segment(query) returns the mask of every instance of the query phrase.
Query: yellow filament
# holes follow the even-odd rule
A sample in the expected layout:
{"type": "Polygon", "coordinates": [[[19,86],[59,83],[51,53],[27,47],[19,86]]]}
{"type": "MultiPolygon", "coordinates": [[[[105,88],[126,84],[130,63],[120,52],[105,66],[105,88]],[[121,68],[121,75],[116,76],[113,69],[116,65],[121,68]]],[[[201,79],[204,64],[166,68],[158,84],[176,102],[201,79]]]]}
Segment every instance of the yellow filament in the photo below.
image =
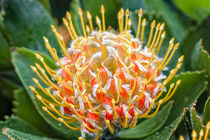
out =
{"type": "MultiPolygon", "coordinates": [[[[152,54],[149,61],[148,66],[147,64],[146,69],[148,69],[152,62],[154,55],[155,48],[154,50],[153,48],[152,53],[152,54]]],[[[156,46],[155,47],[156,49],[156,46]]]]}
{"type": "Polygon", "coordinates": [[[72,30],[72,34],[73,34],[75,40],[77,38],[77,34],[75,30],[74,26],[71,19],[71,16],[69,12],[68,13],[67,11],[66,16],[69,21],[69,25],[71,30],[72,30]]]}
{"type": "Polygon", "coordinates": [[[86,39],[86,37],[87,37],[84,24],[82,13],[82,9],[80,7],[78,10],[81,22],[83,33],[86,39]]]}
{"type": "Polygon", "coordinates": [[[42,69],[40,65],[36,63],[35,64],[36,66],[44,77],[51,86],[59,90],[63,90],[61,89],[57,86],[49,79],[44,70],[45,69],[42,69]]]}
{"type": "Polygon", "coordinates": [[[128,21],[128,30],[130,30],[132,22],[131,23],[131,18],[129,18],[128,21]]]}
{"type": "Polygon", "coordinates": [[[126,18],[125,23],[125,32],[127,32],[128,22],[129,10],[127,9],[125,13],[126,18]]]}
{"type": "Polygon", "coordinates": [[[132,128],[135,127],[137,123],[138,115],[140,113],[136,112],[135,113],[135,119],[133,125],[129,124],[131,125],[128,126],[132,128]]]}
{"type": "Polygon", "coordinates": [[[126,128],[128,123],[128,117],[129,117],[128,113],[126,113],[125,118],[125,125],[124,123],[123,128],[126,128]]]}
{"type": "Polygon", "coordinates": [[[147,40],[147,45],[145,46],[149,47],[152,37],[154,28],[155,26],[155,20],[153,20],[150,26],[151,27],[148,41],[147,40]]]}
{"type": "MultiPolygon", "coordinates": [[[[163,100],[163,102],[165,98],[166,100],[169,95],[170,95],[171,91],[173,88],[175,84],[173,82],[170,86],[170,87],[166,95],[163,100]]],[[[153,99],[158,99],[161,95],[163,90],[164,90],[164,86],[162,90],[161,89],[161,93],[158,93],[160,94],[153,99]]]]}
{"type": "Polygon", "coordinates": [[[45,37],[43,37],[45,44],[46,48],[47,48],[51,55],[55,62],[56,61],[57,63],[58,60],[54,54],[54,53],[50,44],[49,43],[48,39],[45,37]]]}
{"type": "Polygon", "coordinates": [[[132,94],[131,92],[128,93],[129,97],[129,105],[127,109],[128,110],[130,110],[131,106],[131,102],[132,94]]]}
{"type": "Polygon", "coordinates": [[[123,31],[124,21],[124,10],[125,9],[121,8],[121,28],[123,31]]]}
{"type": "Polygon", "coordinates": [[[94,133],[98,133],[100,130],[99,129],[95,130],[91,129],[89,126],[88,127],[86,123],[83,123],[83,126],[88,129],[94,133]]]}
{"type": "Polygon", "coordinates": [[[117,114],[115,104],[115,100],[113,98],[112,101],[111,101],[113,106],[114,118],[116,119],[117,118],[117,114]]]}
{"type": "Polygon", "coordinates": [[[164,31],[161,36],[161,39],[157,49],[155,53],[158,54],[159,51],[162,45],[164,38],[165,40],[166,32],[164,31]]]}
{"type": "Polygon", "coordinates": [[[150,118],[157,114],[157,113],[159,110],[161,103],[162,105],[163,100],[160,100],[158,106],[154,112],[151,114],[144,117],[146,118],[150,118]]]}
{"type": "Polygon", "coordinates": [[[184,140],[184,138],[185,137],[181,136],[180,135],[179,140],[184,140]]]}
{"type": "Polygon", "coordinates": [[[32,91],[36,94],[36,96],[45,106],[49,106],[44,102],[50,103],[57,106],[60,104],[57,104],[47,100],[47,99],[41,97],[41,95],[35,90],[32,91]]]}
{"type": "Polygon", "coordinates": [[[100,33],[102,31],[101,22],[98,16],[96,16],[96,22],[98,26],[99,30],[100,33]]]}
{"type": "Polygon", "coordinates": [[[64,118],[58,118],[58,120],[66,125],[69,129],[74,130],[80,130],[82,128],[80,127],[73,127],[68,124],[67,124],[65,120],[62,119],[64,118]]]}
{"type": "Polygon", "coordinates": [[[140,100],[140,99],[144,93],[147,81],[148,80],[144,79],[144,83],[143,88],[140,94],[139,95],[139,96],[136,100],[136,101],[140,100]]]}
{"type": "Polygon", "coordinates": [[[82,137],[79,137],[78,140],[87,140],[82,137]]]}
{"type": "Polygon", "coordinates": [[[193,130],[192,133],[192,140],[197,140],[197,134],[195,130],[193,130]]]}
{"type": "Polygon", "coordinates": [[[49,105],[53,111],[57,113],[60,117],[67,119],[76,119],[73,117],[71,117],[63,115],[55,108],[53,104],[49,104],[49,105]]]}
{"type": "Polygon", "coordinates": [[[171,94],[167,97],[165,97],[163,102],[165,102],[169,100],[174,94],[178,86],[180,85],[181,81],[182,80],[178,80],[176,83],[176,85],[171,94]]]}
{"type": "Polygon", "coordinates": [[[98,140],[101,134],[101,131],[99,131],[94,139],[94,140],[98,140]]]}
{"type": "Polygon", "coordinates": [[[60,78],[55,71],[50,68],[44,61],[43,57],[42,57],[37,53],[35,53],[36,58],[40,60],[40,62],[45,66],[43,67],[47,70],[48,74],[54,79],[57,80],[61,79],[60,78]],[[58,77],[53,76],[55,75],[58,77]],[[53,74],[52,75],[52,73],[53,73],[53,74]]]}
{"type": "Polygon", "coordinates": [[[123,31],[121,29],[121,11],[119,11],[117,16],[118,20],[118,26],[119,32],[123,31]]]}
{"type": "Polygon", "coordinates": [[[204,135],[204,140],[207,140],[208,139],[208,135],[210,127],[210,121],[209,121],[206,126],[205,137],[204,135]]]}
{"type": "Polygon", "coordinates": [[[141,39],[141,43],[143,41],[144,37],[144,32],[146,24],[146,19],[144,18],[142,22],[142,26],[141,39]]]}
{"type": "Polygon", "coordinates": [[[66,27],[71,38],[73,41],[75,39],[71,31],[70,26],[65,18],[62,18],[63,22],[66,27]]]}
{"type": "Polygon", "coordinates": [[[164,57],[161,62],[161,64],[159,64],[159,68],[161,68],[161,67],[166,60],[169,54],[172,49],[174,44],[173,45],[173,41],[170,41],[170,43],[167,51],[164,57]]]}
{"type": "Polygon", "coordinates": [[[179,43],[177,43],[174,47],[173,51],[172,52],[169,57],[165,63],[160,69],[161,70],[165,68],[172,58],[179,45],[179,43]]]}
{"type": "Polygon", "coordinates": [[[160,27],[160,28],[157,39],[155,43],[155,45],[157,45],[159,41],[163,30],[165,25],[165,23],[163,23],[160,27]]]}
{"type": "Polygon", "coordinates": [[[105,13],[104,15],[105,11],[103,4],[102,6],[101,4],[101,9],[102,19],[103,31],[107,30],[106,29],[105,20],[105,13]]]}
{"type": "Polygon", "coordinates": [[[106,120],[106,122],[108,126],[111,133],[114,133],[114,128],[110,125],[110,121],[108,120],[106,120]]]}
{"type": "Polygon", "coordinates": [[[86,29],[88,37],[90,34],[90,29],[88,25],[86,25],[86,29]]]}
{"type": "Polygon", "coordinates": [[[197,140],[202,140],[202,138],[204,134],[203,128],[202,130],[201,128],[199,135],[199,139],[197,140]]]}
{"type": "Polygon", "coordinates": [[[52,25],[51,26],[52,30],[54,33],[56,37],[60,47],[62,51],[65,56],[69,56],[69,55],[66,50],[66,46],[64,42],[63,37],[57,32],[55,27],[52,25]]]}
{"type": "Polygon", "coordinates": [[[101,112],[98,112],[94,109],[86,96],[84,98],[86,102],[87,102],[89,107],[90,107],[91,111],[95,113],[95,114],[99,114],[101,112]]]}
{"type": "Polygon", "coordinates": [[[74,76],[74,74],[72,73],[67,69],[63,66],[58,56],[57,57],[57,53],[55,49],[53,47],[52,49],[54,54],[57,59],[60,66],[64,71],[65,69],[65,73],[66,71],[69,75],[70,76],[74,76]]]}
{"type": "Polygon", "coordinates": [[[138,25],[137,29],[136,38],[139,38],[140,29],[141,25],[142,11],[142,7],[138,12],[138,25]]]}
{"type": "Polygon", "coordinates": [[[143,118],[148,115],[155,101],[156,100],[152,100],[150,105],[147,111],[143,114],[138,116],[138,118],[143,118]]]}
{"type": "Polygon", "coordinates": [[[122,80],[120,79],[119,78],[118,83],[117,94],[117,98],[116,103],[120,102],[119,101],[120,95],[120,89],[121,91],[120,87],[121,89],[122,80]]]}
{"type": "Polygon", "coordinates": [[[93,28],[92,17],[89,11],[87,11],[87,16],[89,23],[91,31],[93,31],[93,28]]]}
{"type": "Polygon", "coordinates": [[[46,81],[45,80],[40,74],[37,70],[36,67],[35,67],[31,65],[30,68],[31,66],[31,68],[38,76],[47,86],[52,86],[46,81]]]}
{"type": "Polygon", "coordinates": [[[149,51],[151,47],[152,49],[153,44],[154,45],[158,32],[160,28],[160,23],[158,23],[156,27],[156,30],[154,35],[153,40],[149,48],[149,46],[148,45],[149,49],[149,51]]]}

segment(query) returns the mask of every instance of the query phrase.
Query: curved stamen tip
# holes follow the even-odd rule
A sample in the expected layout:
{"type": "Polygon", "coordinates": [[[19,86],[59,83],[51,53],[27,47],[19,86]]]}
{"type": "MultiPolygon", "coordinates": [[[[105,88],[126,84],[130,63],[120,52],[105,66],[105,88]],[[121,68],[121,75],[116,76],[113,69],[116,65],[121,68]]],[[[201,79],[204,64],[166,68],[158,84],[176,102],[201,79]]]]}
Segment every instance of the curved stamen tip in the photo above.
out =
{"type": "Polygon", "coordinates": [[[69,20],[71,17],[71,16],[70,12],[66,12],[66,16],[69,20]]]}
{"type": "Polygon", "coordinates": [[[174,42],[174,37],[168,42],[171,44],[175,43],[174,42]]]}
{"type": "Polygon", "coordinates": [[[90,19],[91,19],[91,15],[89,11],[87,11],[87,18],[90,19]]]}
{"type": "Polygon", "coordinates": [[[58,118],[58,119],[60,122],[64,122],[63,118],[58,118]]]}
{"type": "Polygon", "coordinates": [[[178,80],[176,83],[176,85],[180,85],[181,81],[182,80],[178,80]]]}
{"type": "Polygon", "coordinates": [[[78,8],[79,15],[82,16],[82,9],[80,8],[78,8]]]}
{"type": "Polygon", "coordinates": [[[138,14],[140,16],[142,16],[142,12],[143,14],[142,9],[143,8],[139,9],[138,14]]]}
{"type": "Polygon", "coordinates": [[[96,16],[96,20],[97,24],[100,24],[101,22],[98,16],[96,16]]]}
{"type": "Polygon", "coordinates": [[[178,62],[182,62],[184,59],[184,55],[182,55],[178,60],[178,62]]]}
{"type": "Polygon", "coordinates": [[[43,106],[42,106],[42,109],[45,111],[49,110],[45,107],[43,106]]]}
{"type": "Polygon", "coordinates": [[[199,133],[200,136],[203,136],[204,134],[204,130],[202,128],[199,133]]]}
{"type": "Polygon", "coordinates": [[[66,19],[64,18],[62,18],[64,24],[67,25],[68,25],[68,23],[66,19]]]}
{"type": "Polygon", "coordinates": [[[30,90],[32,90],[34,93],[35,89],[33,86],[32,86],[29,86],[30,90]]]}
{"type": "Polygon", "coordinates": [[[56,30],[55,26],[51,24],[52,25],[50,25],[53,32],[57,31],[56,30]]]}
{"type": "Polygon", "coordinates": [[[129,10],[127,8],[125,14],[127,16],[129,16],[129,10]]]}
{"type": "Polygon", "coordinates": [[[32,79],[36,84],[39,83],[37,79],[36,78],[32,78],[32,79]]]}
{"type": "Polygon", "coordinates": [[[166,34],[166,31],[164,31],[161,36],[161,38],[165,38],[166,34]]]}
{"type": "Polygon", "coordinates": [[[56,107],[54,105],[50,103],[49,106],[53,109],[56,107]]]}
{"type": "Polygon", "coordinates": [[[36,67],[35,67],[31,65],[30,67],[34,72],[37,71],[36,67]]]}
{"type": "Polygon", "coordinates": [[[105,6],[101,5],[101,13],[104,13],[105,11],[104,7],[105,6]]]}
{"type": "Polygon", "coordinates": [[[155,26],[156,21],[154,19],[151,24],[151,28],[154,28],[155,26]]]}
{"type": "Polygon", "coordinates": [[[146,19],[144,18],[142,22],[142,26],[146,26],[146,19]]]}
{"type": "Polygon", "coordinates": [[[170,86],[170,88],[173,88],[175,84],[173,82],[170,86]]]}
{"type": "Polygon", "coordinates": [[[36,96],[38,100],[42,100],[42,97],[40,95],[36,95],[36,96]]]}
{"type": "Polygon", "coordinates": [[[193,130],[192,133],[192,138],[196,138],[197,136],[197,134],[195,130],[193,130]]]}

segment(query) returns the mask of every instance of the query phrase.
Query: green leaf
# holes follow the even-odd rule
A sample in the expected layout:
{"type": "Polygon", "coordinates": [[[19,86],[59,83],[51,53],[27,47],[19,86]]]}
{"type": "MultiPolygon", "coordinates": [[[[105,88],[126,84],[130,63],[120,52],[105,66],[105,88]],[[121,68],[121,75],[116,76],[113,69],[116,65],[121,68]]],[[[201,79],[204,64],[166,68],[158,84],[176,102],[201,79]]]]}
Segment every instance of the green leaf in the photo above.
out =
{"type": "Polygon", "coordinates": [[[139,123],[136,127],[128,129],[123,130],[119,132],[118,136],[125,139],[137,138],[141,138],[149,135],[155,132],[162,127],[165,122],[167,119],[170,113],[173,103],[174,102],[170,102],[164,106],[155,116],[151,118],[139,123]]]}
{"type": "Polygon", "coordinates": [[[9,80],[2,76],[0,76],[0,84],[1,94],[8,99],[10,99],[10,101],[13,97],[13,91],[19,87],[18,85],[9,80]]]}
{"type": "Polygon", "coordinates": [[[169,116],[163,127],[155,133],[145,138],[147,140],[151,140],[156,139],[163,140],[170,139],[170,138],[175,130],[176,130],[180,123],[183,118],[183,112],[185,107],[190,107],[198,98],[203,92],[206,89],[207,83],[205,80],[205,76],[204,73],[200,72],[196,71],[198,72],[190,72],[182,73],[171,80],[168,85],[169,87],[170,83],[173,83],[180,79],[181,81],[181,83],[178,88],[171,100],[174,100],[174,105],[173,103],[172,111],[169,116]]]}
{"type": "MultiPolygon", "coordinates": [[[[195,46],[193,50],[193,52],[191,58],[191,64],[193,69],[196,70],[205,70],[206,73],[208,77],[207,76],[208,82],[209,83],[210,83],[210,65],[209,66],[210,62],[210,56],[207,51],[204,50],[200,41],[195,45],[195,46]]],[[[208,83],[208,89],[210,93],[210,84],[209,85],[208,83]]]]}
{"type": "Polygon", "coordinates": [[[173,0],[175,5],[183,12],[188,16],[198,21],[201,21],[207,17],[210,13],[210,1],[208,0],[201,0],[203,1],[195,0],[173,0]]]}
{"type": "Polygon", "coordinates": [[[49,0],[39,0],[39,1],[50,14],[51,12],[51,8],[49,0]]]}
{"type": "Polygon", "coordinates": [[[210,97],[209,97],[205,104],[204,110],[204,114],[203,119],[205,124],[207,124],[208,121],[210,121],[210,97]]]}
{"type": "MultiPolygon", "coordinates": [[[[41,65],[37,59],[36,58],[34,52],[31,51],[25,48],[17,48],[15,52],[12,53],[13,60],[13,64],[20,79],[28,93],[31,100],[32,101],[34,101],[35,106],[37,110],[47,123],[49,123],[52,127],[56,129],[56,130],[60,135],[60,136],[73,139],[77,138],[80,134],[80,132],[71,130],[68,128],[63,124],[57,121],[50,116],[44,111],[42,109],[43,104],[35,98],[35,100],[33,100],[34,98],[34,96],[32,92],[27,86],[34,85],[34,83],[32,80],[33,77],[39,79],[37,75],[30,69],[30,65],[34,65],[34,63],[38,63],[41,65]]],[[[44,59],[45,62],[53,69],[57,68],[56,67],[55,63],[45,55],[41,54],[40,54],[44,59]]],[[[44,84],[40,82],[41,85],[45,87],[45,85],[42,85],[44,84]]],[[[42,92],[39,93],[42,94],[42,92]]]]}
{"type": "Polygon", "coordinates": [[[33,103],[30,99],[26,91],[22,89],[20,89],[15,91],[15,96],[14,94],[15,101],[13,102],[15,107],[13,110],[13,111],[15,114],[29,123],[34,127],[46,134],[48,136],[55,137],[57,136],[55,130],[48,124],[45,121],[39,114],[36,109],[33,103]]]}
{"type": "MultiPolygon", "coordinates": [[[[0,130],[2,130],[4,128],[10,128],[26,133],[28,133],[36,135],[40,135],[40,136],[44,134],[40,131],[36,129],[32,126],[22,119],[16,116],[10,116],[12,117],[8,117],[7,116],[6,121],[2,122],[4,121],[0,121],[0,130]]],[[[4,139],[7,137],[1,133],[0,134],[0,139],[4,139]]]]}
{"type": "Polygon", "coordinates": [[[70,9],[72,10],[70,10],[72,17],[72,21],[74,25],[76,31],[79,36],[83,35],[82,27],[81,24],[80,17],[78,13],[78,8],[81,7],[80,1],[76,0],[73,0],[70,5],[70,9]]]}
{"type": "Polygon", "coordinates": [[[36,140],[34,139],[39,140],[57,140],[55,139],[54,139],[46,137],[42,137],[30,134],[25,133],[9,128],[4,128],[2,134],[3,132],[5,136],[6,135],[9,139],[16,140],[21,140],[19,139],[24,140],[36,140]]]}
{"type": "Polygon", "coordinates": [[[103,5],[105,9],[105,16],[106,26],[108,27],[110,25],[116,29],[117,29],[118,26],[117,15],[118,12],[122,6],[122,0],[82,0],[82,5],[84,10],[87,11],[88,9],[92,15],[92,19],[94,24],[95,22],[95,16],[97,16],[97,14],[100,18],[101,20],[101,14],[100,10],[102,4],[103,5]]]}
{"type": "Polygon", "coordinates": [[[8,44],[1,31],[0,34],[0,43],[1,41],[0,46],[0,69],[4,69],[9,68],[12,66],[10,60],[10,49],[8,44]]]}
{"type": "Polygon", "coordinates": [[[154,12],[162,14],[163,18],[165,22],[168,27],[168,29],[167,33],[171,33],[171,35],[175,37],[176,40],[180,41],[186,36],[187,32],[187,30],[181,22],[178,17],[176,13],[175,12],[170,10],[168,6],[164,3],[164,0],[144,0],[145,6],[146,9],[150,11],[154,11],[154,12]]]}
{"type": "Polygon", "coordinates": [[[198,117],[196,113],[197,112],[192,109],[194,108],[190,108],[190,114],[191,118],[190,116],[191,120],[192,128],[194,131],[195,129],[198,135],[200,131],[202,128],[203,130],[203,126],[201,121],[198,117]]]}
{"type": "Polygon", "coordinates": [[[42,5],[36,0],[8,0],[10,1],[6,1],[7,6],[5,10],[6,10],[7,16],[6,14],[4,22],[8,33],[8,38],[11,44],[11,46],[23,46],[29,48],[33,50],[39,50],[39,51],[44,53],[49,54],[47,50],[44,46],[44,42],[42,38],[44,36],[48,37],[50,44],[51,42],[52,47],[56,48],[59,56],[61,55],[61,50],[60,52],[59,46],[55,37],[53,33],[50,28],[50,24],[55,24],[52,18],[42,5]]]}
{"type": "Polygon", "coordinates": [[[181,50],[185,57],[184,61],[184,65],[186,70],[191,70],[191,58],[193,51],[194,48],[196,43],[201,39],[199,38],[203,38],[204,39],[203,41],[205,46],[203,46],[207,48],[206,49],[210,51],[210,47],[207,46],[210,46],[209,33],[210,35],[210,18],[209,18],[207,19],[203,22],[203,23],[193,30],[189,32],[185,39],[181,42],[181,50]]]}

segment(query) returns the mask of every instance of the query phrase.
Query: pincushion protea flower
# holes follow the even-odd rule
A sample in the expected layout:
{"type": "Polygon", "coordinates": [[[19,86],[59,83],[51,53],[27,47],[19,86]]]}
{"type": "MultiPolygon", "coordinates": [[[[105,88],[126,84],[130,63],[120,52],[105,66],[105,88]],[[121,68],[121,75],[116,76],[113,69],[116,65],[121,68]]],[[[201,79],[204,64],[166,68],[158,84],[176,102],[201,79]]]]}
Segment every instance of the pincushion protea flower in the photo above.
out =
{"type": "Polygon", "coordinates": [[[118,31],[106,30],[105,17],[105,11],[103,6],[101,6],[101,11],[102,23],[97,15],[95,19],[99,29],[94,29],[91,14],[87,11],[87,16],[89,23],[85,28],[83,17],[83,12],[79,7],[79,13],[84,36],[78,36],[76,32],[69,11],[63,21],[67,29],[72,40],[69,48],[66,46],[62,37],[56,30],[52,24],[52,30],[56,36],[63,54],[62,58],[58,57],[55,49],[51,47],[48,39],[44,37],[45,44],[51,55],[60,69],[55,70],[51,69],[45,62],[43,58],[38,53],[36,56],[42,64],[42,66],[36,63],[35,66],[31,66],[32,69],[38,76],[49,88],[44,88],[37,79],[32,78],[36,85],[46,94],[47,98],[41,95],[35,87],[30,86],[30,89],[35,93],[37,98],[43,103],[43,110],[55,119],[66,125],[69,129],[76,130],[81,130],[82,135],[81,139],[85,138],[85,134],[89,134],[98,139],[104,129],[109,129],[111,133],[114,133],[116,128],[120,128],[135,127],[138,118],[149,118],[153,116],[158,112],[160,105],[166,102],[172,97],[181,81],[179,80],[175,83],[171,84],[167,92],[165,86],[175,75],[182,64],[183,56],[179,57],[176,67],[170,73],[168,77],[161,72],[167,69],[167,65],[172,58],[180,43],[174,44],[174,38],[170,40],[167,52],[163,58],[159,58],[158,54],[166,34],[164,30],[164,23],[155,25],[155,20],[151,24],[151,28],[147,43],[144,42],[144,35],[146,23],[146,19],[142,19],[142,8],[138,13],[138,25],[136,37],[132,35],[130,30],[131,20],[129,17],[129,10],[125,10],[125,22],[124,19],[124,11],[122,8],[118,14],[118,20],[119,26],[118,31]],[[79,127],[72,126],[71,124],[77,122],[79,127]],[[45,72],[46,71],[51,78],[49,78],[45,72]],[[150,113],[153,108],[155,110],[150,113]],[[167,93],[162,96],[164,92],[167,93]]]}
{"type": "MultiPolygon", "coordinates": [[[[202,140],[203,137],[203,140],[207,140],[208,139],[208,135],[210,128],[210,122],[208,122],[205,128],[206,128],[205,134],[204,135],[204,131],[205,130],[201,129],[198,135],[198,140],[202,140]]],[[[192,140],[197,140],[197,133],[194,129],[192,132],[191,138],[192,136],[192,140]]],[[[179,140],[184,140],[184,137],[182,136],[180,136],[179,140]]]]}

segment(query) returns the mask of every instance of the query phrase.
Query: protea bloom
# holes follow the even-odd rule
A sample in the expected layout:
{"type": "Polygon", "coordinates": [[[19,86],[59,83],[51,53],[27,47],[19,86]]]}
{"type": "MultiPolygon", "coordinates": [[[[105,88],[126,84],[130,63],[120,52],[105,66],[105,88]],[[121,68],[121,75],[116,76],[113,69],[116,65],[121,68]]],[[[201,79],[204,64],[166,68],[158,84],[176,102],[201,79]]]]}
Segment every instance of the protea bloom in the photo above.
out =
{"type": "Polygon", "coordinates": [[[173,78],[182,64],[183,56],[179,58],[176,67],[170,73],[168,77],[161,72],[167,69],[167,65],[172,58],[180,43],[174,44],[174,38],[170,39],[168,50],[163,58],[158,58],[158,53],[166,34],[164,30],[164,23],[155,25],[155,20],[151,24],[151,28],[147,43],[144,42],[144,34],[146,23],[146,19],[142,19],[142,9],[139,10],[138,15],[139,19],[136,37],[132,35],[130,29],[131,21],[129,17],[129,10],[125,10],[125,22],[124,19],[124,11],[122,8],[118,14],[118,18],[119,26],[118,31],[106,30],[105,17],[105,11],[103,6],[101,6],[102,23],[98,16],[96,20],[99,29],[94,29],[91,14],[87,11],[87,16],[89,23],[85,28],[83,17],[83,12],[79,7],[79,13],[84,36],[78,36],[76,32],[69,11],[63,21],[67,29],[72,40],[69,48],[66,46],[62,37],[56,30],[52,24],[52,30],[56,36],[63,54],[62,58],[58,57],[54,48],[52,48],[47,38],[44,37],[45,44],[51,55],[60,69],[55,70],[51,69],[40,55],[36,53],[36,57],[41,61],[42,65],[36,64],[30,67],[49,88],[43,88],[37,79],[33,78],[35,83],[51,100],[40,95],[38,91],[32,86],[30,86],[31,90],[35,93],[37,98],[43,103],[43,110],[55,119],[65,124],[69,129],[76,130],[81,130],[82,137],[84,138],[86,134],[92,135],[97,140],[100,136],[102,131],[108,128],[112,134],[118,128],[135,127],[138,118],[149,118],[153,116],[158,112],[160,105],[167,101],[172,97],[181,81],[179,80],[175,83],[171,84],[167,92],[165,87],[168,82],[173,78]],[[78,121],[79,127],[74,127],[70,124],[78,121]],[[51,77],[50,79],[45,72],[45,69],[51,77]],[[160,96],[165,92],[164,96],[160,96]],[[150,113],[152,108],[154,111],[150,113]]]}

